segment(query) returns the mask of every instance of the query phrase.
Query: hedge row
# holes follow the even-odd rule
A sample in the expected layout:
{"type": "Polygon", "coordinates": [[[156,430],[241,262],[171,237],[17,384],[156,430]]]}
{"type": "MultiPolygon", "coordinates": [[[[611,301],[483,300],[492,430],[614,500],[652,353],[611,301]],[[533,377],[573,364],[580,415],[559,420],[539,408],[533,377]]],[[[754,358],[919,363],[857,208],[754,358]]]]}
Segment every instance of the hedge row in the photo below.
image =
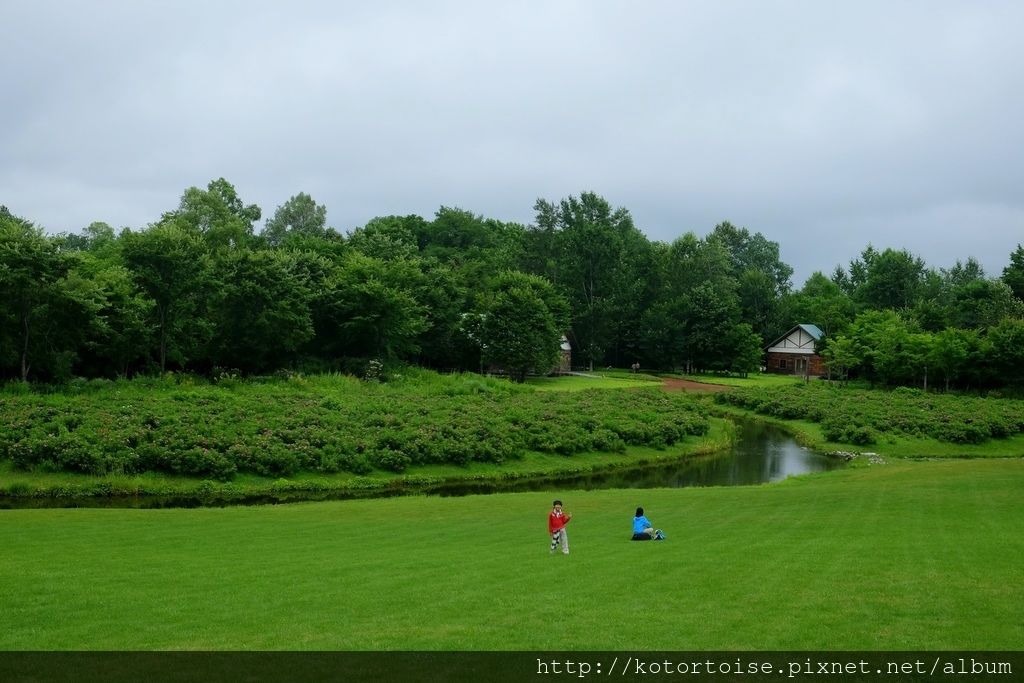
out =
{"type": "Polygon", "coordinates": [[[991,438],[1004,438],[1024,431],[1024,401],[945,394],[927,393],[917,389],[901,388],[890,391],[859,389],[816,383],[776,387],[742,388],[716,395],[716,401],[784,419],[802,419],[821,423],[825,437],[829,440],[864,445],[875,443],[880,433],[898,433],[916,437],[928,437],[951,443],[976,444],[991,438]]]}
{"type": "Polygon", "coordinates": [[[118,383],[108,389],[73,395],[0,395],[0,458],[10,459],[18,469],[106,474],[154,471],[225,480],[239,471],[280,478],[300,471],[368,473],[374,470],[402,471],[412,464],[499,462],[516,459],[530,450],[568,455],[594,451],[615,452],[630,446],[666,447],[688,436],[705,434],[709,426],[705,409],[692,398],[655,389],[567,393],[512,390],[476,378],[456,377],[425,382],[411,381],[392,386],[360,382],[341,377],[224,385],[155,387],[118,383]]]}

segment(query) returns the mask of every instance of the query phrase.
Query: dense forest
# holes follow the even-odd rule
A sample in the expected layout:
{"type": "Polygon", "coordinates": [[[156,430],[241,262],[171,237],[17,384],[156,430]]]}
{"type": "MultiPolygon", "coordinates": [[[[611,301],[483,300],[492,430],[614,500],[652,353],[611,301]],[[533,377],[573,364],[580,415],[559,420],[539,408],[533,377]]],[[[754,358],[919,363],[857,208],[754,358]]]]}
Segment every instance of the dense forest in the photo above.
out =
{"type": "Polygon", "coordinates": [[[648,240],[625,210],[588,191],[559,201],[537,200],[535,223],[525,226],[442,206],[430,220],[416,215],[378,217],[345,235],[326,226],[326,208],[304,192],[290,198],[256,231],[262,209],[245,203],[226,179],[185,190],[178,205],[143,230],[92,223],[79,234],[48,235],[30,221],[0,206],[0,378],[61,383],[74,377],[113,378],[175,370],[211,375],[340,370],[362,375],[394,360],[440,369],[505,368],[515,377],[556,364],[561,335],[569,338],[576,367],[625,366],[637,361],[647,369],[750,372],[760,368],[763,346],[796,323],[816,323],[826,334],[822,350],[834,378],[860,377],[879,384],[984,388],[1024,385],[1024,248],[1018,245],[999,277],[986,274],[974,258],[937,270],[905,250],[867,248],[844,268],[815,273],[795,290],[790,267],[780,259],[779,244],[724,221],[703,238],[687,232],[670,244],[648,240]]]}

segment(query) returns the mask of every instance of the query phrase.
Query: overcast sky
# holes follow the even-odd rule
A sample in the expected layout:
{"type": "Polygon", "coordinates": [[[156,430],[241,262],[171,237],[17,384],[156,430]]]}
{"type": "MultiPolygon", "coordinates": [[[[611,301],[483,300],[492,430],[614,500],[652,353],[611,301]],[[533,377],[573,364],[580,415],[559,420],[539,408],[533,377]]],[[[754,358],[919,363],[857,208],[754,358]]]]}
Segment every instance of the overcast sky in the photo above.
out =
{"type": "Polygon", "coordinates": [[[845,264],[866,246],[907,248],[939,268],[973,254],[991,275],[999,275],[1024,232],[1024,2],[560,2],[189,2],[68,2],[0,0],[5,48],[0,64],[0,203],[52,232],[77,232],[94,220],[140,229],[176,207],[183,190],[223,176],[267,218],[289,197],[303,190],[328,207],[328,224],[346,232],[379,215],[416,213],[430,218],[441,204],[504,220],[531,223],[536,198],[555,200],[591,189],[629,212],[650,239],[670,241],[690,230],[702,236],[724,219],[778,241],[798,287],[811,272],[845,264]]]}

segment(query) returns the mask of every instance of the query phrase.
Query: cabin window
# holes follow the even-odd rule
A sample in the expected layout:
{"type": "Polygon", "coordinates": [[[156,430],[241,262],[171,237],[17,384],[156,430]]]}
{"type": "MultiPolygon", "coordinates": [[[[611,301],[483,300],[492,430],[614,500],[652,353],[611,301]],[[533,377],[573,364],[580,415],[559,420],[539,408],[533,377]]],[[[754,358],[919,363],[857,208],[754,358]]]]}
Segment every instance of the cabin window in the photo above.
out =
{"type": "Polygon", "coordinates": [[[779,359],[778,364],[779,369],[786,369],[787,367],[787,363],[786,359],[779,359]]]}

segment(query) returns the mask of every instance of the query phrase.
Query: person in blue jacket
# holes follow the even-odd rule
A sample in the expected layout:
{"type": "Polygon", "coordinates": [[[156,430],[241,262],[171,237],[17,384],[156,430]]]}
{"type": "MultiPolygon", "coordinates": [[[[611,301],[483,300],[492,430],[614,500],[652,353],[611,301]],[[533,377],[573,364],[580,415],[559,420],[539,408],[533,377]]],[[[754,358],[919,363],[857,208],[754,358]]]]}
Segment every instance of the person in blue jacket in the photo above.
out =
{"type": "Polygon", "coordinates": [[[633,521],[633,533],[632,540],[638,541],[653,540],[664,540],[664,535],[662,531],[654,528],[652,522],[645,516],[643,507],[638,507],[633,521]]]}

